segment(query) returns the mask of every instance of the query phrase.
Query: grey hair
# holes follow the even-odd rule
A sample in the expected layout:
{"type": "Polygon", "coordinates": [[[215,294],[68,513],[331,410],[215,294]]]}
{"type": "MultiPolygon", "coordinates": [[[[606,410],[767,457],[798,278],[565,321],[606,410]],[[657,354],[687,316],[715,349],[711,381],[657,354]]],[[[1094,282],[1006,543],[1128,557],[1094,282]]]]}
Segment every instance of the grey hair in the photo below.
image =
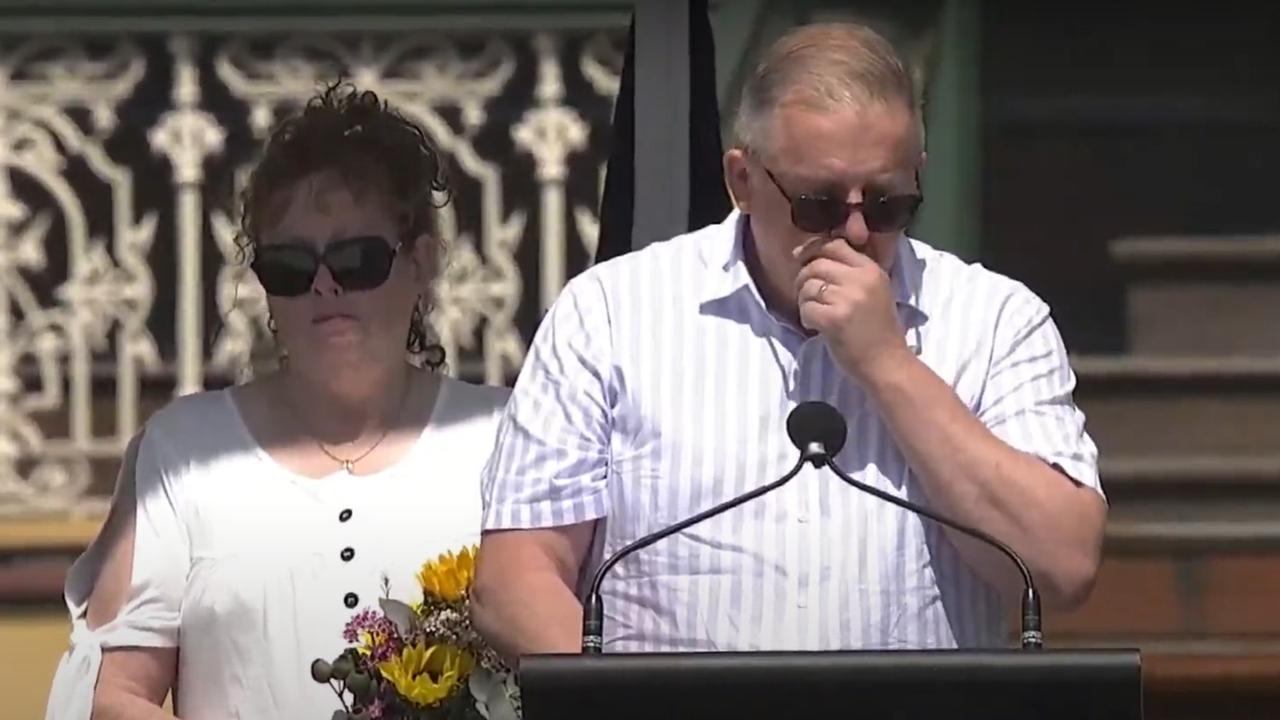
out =
{"type": "Polygon", "coordinates": [[[743,88],[734,124],[735,141],[738,147],[764,149],[772,114],[783,104],[793,104],[817,110],[861,108],[890,103],[901,103],[913,114],[922,148],[924,140],[923,117],[912,74],[888,40],[868,27],[852,23],[817,23],[798,27],[785,34],[767,50],[743,88]]]}

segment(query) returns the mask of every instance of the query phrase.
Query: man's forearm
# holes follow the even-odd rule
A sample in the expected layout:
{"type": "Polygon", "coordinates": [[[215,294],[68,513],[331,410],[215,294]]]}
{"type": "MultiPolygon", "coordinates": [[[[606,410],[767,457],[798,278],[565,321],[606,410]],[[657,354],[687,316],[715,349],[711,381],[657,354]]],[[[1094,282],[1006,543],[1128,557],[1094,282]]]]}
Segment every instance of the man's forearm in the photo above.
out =
{"type": "Polygon", "coordinates": [[[581,647],[582,606],[574,594],[557,575],[547,573],[529,574],[519,582],[507,582],[500,591],[486,591],[481,586],[473,599],[473,617],[478,629],[492,646],[514,667],[521,656],[539,654],[578,653],[581,647]]]}
{"type": "MultiPolygon", "coordinates": [[[[1073,600],[1081,576],[1091,576],[1090,557],[1095,557],[1101,528],[1100,501],[1091,491],[1076,486],[1044,462],[1006,445],[974,416],[949,386],[919,359],[910,356],[883,368],[865,381],[888,427],[915,472],[932,507],[961,522],[981,529],[1012,546],[1047,583],[1051,599],[1067,602],[1073,600]]],[[[1006,560],[984,545],[948,532],[964,556],[988,580],[1004,588],[1019,582],[1006,560]]]]}

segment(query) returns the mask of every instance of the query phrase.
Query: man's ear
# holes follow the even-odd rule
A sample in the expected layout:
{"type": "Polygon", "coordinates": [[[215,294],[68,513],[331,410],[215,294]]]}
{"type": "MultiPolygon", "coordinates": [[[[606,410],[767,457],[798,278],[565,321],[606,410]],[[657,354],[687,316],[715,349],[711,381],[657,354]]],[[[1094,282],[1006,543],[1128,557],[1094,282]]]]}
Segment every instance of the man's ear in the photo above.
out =
{"type": "Polygon", "coordinates": [[[735,205],[741,212],[749,213],[751,209],[752,197],[750,185],[750,171],[746,152],[740,148],[732,148],[725,153],[722,161],[724,181],[727,189],[735,205]]]}

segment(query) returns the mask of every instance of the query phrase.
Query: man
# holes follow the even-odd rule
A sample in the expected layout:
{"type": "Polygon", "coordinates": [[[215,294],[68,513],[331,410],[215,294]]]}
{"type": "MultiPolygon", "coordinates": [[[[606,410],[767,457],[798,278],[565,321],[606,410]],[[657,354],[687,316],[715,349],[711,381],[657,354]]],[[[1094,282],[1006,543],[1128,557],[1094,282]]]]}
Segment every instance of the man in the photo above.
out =
{"type": "MultiPolygon", "coordinates": [[[[1074,377],[1047,306],[1022,285],[906,237],[903,232],[920,201],[916,180],[924,160],[922,126],[910,75],[885,39],[860,26],[838,24],[796,28],[769,50],[743,91],[735,147],[724,154],[724,174],[739,208],[723,222],[596,266],[572,280],[540,328],[507,410],[485,478],[486,513],[474,601],[474,619],[492,642],[510,657],[580,648],[579,582],[593,568],[592,543],[598,538],[606,555],[630,541],[781,476],[798,457],[785,435],[785,417],[798,402],[819,398],[832,404],[849,420],[848,442],[836,460],[858,479],[987,531],[1013,547],[1027,561],[1050,607],[1075,605],[1087,594],[1096,572],[1106,511],[1096,470],[1096,450],[1071,399],[1074,377]]],[[[968,647],[1004,643],[1002,599],[1016,597],[1020,577],[997,552],[845,485],[828,472],[808,468],[783,488],[642,550],[619,564],[604,585],[606,651],[664,651],[968,647]]]]}

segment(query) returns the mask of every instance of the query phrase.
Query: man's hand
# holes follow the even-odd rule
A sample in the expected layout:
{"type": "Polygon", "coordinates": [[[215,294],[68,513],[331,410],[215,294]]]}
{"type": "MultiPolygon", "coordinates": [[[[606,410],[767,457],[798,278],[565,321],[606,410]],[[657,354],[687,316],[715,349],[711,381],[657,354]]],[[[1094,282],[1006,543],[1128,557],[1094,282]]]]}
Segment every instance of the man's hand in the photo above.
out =
{"type": "Polygon", "coordinates": [[[910,353],[897,314],[888,276],[878,264],[839,238],[817,237],[794,251],[804,264],[796,280],[799,315],[803,326],[826,337],[834,357],[846,373],[859,380],[864,380],[879,367],[910,353]]]}
{"type": "MultiPolygon", "coordinates": [[[[1107,510],[1100,494],[1033,454],[1019,450],[995,434],[937,373],[909,350],[897,316],[889,278],[879,265],[838,238],[816,238],[795,253],[802,266],[795,285],[802,325],[823,334],[840,369],[861,384],[919,483],[929,507],[1003,540],[1022,556],[1039,580],[1048,606],[1075,607],[1086,597],[1097,573],[1107,510]]],[[[1071,382],[1062,347],[1045,309],[1042,320],[1023,320],[1022,340],[1003,349],[996,372],[1013,408],[1025,408],[1026,432],[1069,432],[1076,421],[1070,403],[1071,382]],[[1027,362],[1035,362],[1039,371],[1034,378],[1022,372],[1027,362]]],[[[965,561],[992,585],[1016,599],[1022,590],[1021,580],[1002,555],[970,538],[949,529],[945,531],[965,561]]],[[[1087,449],[1068,439],[1055,446],[1087,449]]],[[[1007,415],[1018,410],[1001,409],[1007,415]]]]}

